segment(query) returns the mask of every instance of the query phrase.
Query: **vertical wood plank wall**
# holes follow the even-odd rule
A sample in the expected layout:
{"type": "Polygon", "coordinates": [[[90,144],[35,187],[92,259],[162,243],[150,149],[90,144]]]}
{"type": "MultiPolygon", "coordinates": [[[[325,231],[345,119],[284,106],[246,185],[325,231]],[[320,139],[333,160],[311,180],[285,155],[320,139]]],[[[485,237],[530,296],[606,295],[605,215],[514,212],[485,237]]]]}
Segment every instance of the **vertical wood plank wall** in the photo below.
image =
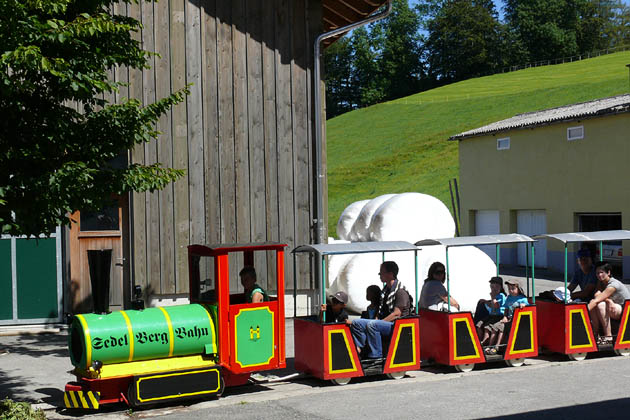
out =
{"type": "MultiPolygon", "coordinates": [[[[186,293],[188,289],[186,246],[192,243],[224,243],[262,241],[285,241],[290,247],[312,242],[314,152],[313,43],[321,28],[321,2],[317,0],[162,0],[158,2],[118,6],[116,11],[142,20],[143,30],[137,37],[145,48],[161,55],[151,59],[151,68],[141,72],[116,69],[116,79],[130,83],[115,100],[129,95],[147,103],[192,84],[188,98],[161,119],[158,126],[162,134],[158,141],[133,150],[130,155],[132,163],[158,163],[187,170],[184,178],[155,194],[132,194],[131,232],[133,281],[152,294],[186,293]]],[[[313,287],[309,258],[298,258],[298,288],[313,287]]],[[[254,261],[264,283],[276,270],[271,258],[262,256],[254,261]]],[[[287,251],[285,264],[287,290],[293,286],[292,256],[287,251]]],[[[240,287],[237,276],[239,261],[231,269],[233,291],[240,287]]]]}

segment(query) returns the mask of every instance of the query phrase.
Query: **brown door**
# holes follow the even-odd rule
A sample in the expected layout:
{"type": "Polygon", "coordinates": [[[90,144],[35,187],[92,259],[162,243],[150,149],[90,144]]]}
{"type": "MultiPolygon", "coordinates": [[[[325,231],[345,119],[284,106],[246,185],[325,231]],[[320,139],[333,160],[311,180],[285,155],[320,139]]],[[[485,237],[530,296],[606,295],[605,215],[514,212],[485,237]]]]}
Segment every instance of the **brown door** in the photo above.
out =
{"type": "Polygon", "coordinates": [[[121,310],[124,306],[124,296],[125,260],[123,256],[123,235],[126,216],[125,206],[128,200],[121,198],[111,207],[107,207],[98,212],[82,212],[78,211],[72,214],[71,219],[75,222],[71,223],[70,236],[70,291],[73,313],[91,312],[94,308],[87,250],[97,250],[112,249],[112,258],[110,272],[110,280],[109,307],[110,311],[121,310]]]}

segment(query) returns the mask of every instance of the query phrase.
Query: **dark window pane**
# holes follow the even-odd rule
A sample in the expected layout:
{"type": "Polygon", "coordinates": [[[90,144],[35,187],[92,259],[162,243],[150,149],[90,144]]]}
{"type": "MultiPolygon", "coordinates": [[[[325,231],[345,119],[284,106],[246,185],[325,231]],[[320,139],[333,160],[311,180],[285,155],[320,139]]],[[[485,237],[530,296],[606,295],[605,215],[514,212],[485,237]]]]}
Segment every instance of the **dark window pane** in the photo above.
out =
{"type": "Polygon", "coordinates": [[[119,230],[119,211],[118,207],[107,207],[97,212],[81,212],[80,217],[80,223],[81,231],[109,231],[113,230],[115,231],[119,230]]]}

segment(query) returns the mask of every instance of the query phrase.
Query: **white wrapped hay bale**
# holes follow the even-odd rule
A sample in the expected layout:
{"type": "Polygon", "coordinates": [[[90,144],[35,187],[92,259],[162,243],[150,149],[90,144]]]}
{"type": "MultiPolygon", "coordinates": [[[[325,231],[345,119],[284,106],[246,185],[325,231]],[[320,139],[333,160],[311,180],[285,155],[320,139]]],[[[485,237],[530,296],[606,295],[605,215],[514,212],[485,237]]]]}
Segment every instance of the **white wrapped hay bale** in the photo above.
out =
{"type": "Polygon", "coordinates": [[[369,231],[373,216],[377,209],[386,201],[395,196],[395,194],[385,194],[371,200],[363,206],[352,228],[349,239],[352,241],[370,241],[370,231],[369,231]]]}
{"type": "Polygon", "coordinates": [[[447,207],[438,199],[429,195],[411,192],[398,194],[381,204],[373,215],[369,229],[369,240],[376,241],[384,241],[403,240],[413,243],[419,240],[429,238],[447,238],[454,237],[455,231],[455,224],[447,207]]]}
{"type": "Polygon", "coordinates": [[[351,239],[351,232],[352,228],[360,213],[363,208],[370,200],[364,200],[355,202],[346,207],[340,216],[338,221],[336,230],[338,236],[340,240],[356,241],[356,239],[351,239]]]}

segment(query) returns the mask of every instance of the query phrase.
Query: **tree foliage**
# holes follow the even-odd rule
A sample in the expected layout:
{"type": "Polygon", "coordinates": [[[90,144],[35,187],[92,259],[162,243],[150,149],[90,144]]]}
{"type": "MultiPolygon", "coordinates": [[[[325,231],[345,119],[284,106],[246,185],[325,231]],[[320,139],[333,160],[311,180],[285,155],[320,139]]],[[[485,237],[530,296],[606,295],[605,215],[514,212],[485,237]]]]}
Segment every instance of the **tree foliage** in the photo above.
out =
{"type": "Polygon", "coordinates": [[[420,19],[415,9],[410,8],[407,0],[394,0],[391,14],[374,25],[372,33],[376,48],[380,52],[379,61],[380,78],[382,82],[386,99],[394,99],[406,96],[419,91],[424,74],[424,65],[421,59],[423,38],[419,35],[420,25],[420,19]]]}
{"type": "Polygon", "coordinates": [[[441,82],[449,82],[489,74],[502,67],[505,63],[502,58],[502,46],[503,26],[498,22],[496,10],[492,1],[462,0],[452,0],[444,3],[433,19],[428,22],[429,35],[426,44],[428,66],[432,77],[441,82]]]}
{"type": "Polygon", "coordinates": [[[556,58],[581,54],[607,46],[601,34],[604,26],[604,20],[598,13],[597,5],[593,1],[585,0],[506,0],[505,4],[506,18],[510,28],[527,50],[529,61],[550,60],[556,58]]]}
{"type": "Polygon", "coordinates": [[[136,19],[110,14],[110,7],[116,2],[104,0],[0,0],[0,143],[0,225],[2,233],[31,235],[48,234],[57,226],[70,223],[67,214],[76,210],[95,210],[107,205],[113,194],[124,194],[130,191],[155,191],[183,175],[183,171],[155,165],[113,165],[112,161],[127,150],[158,137],[155,123],[169,108],[182,101],[187,91],[181,91],[146,106],[132,98],[117,104],[108,104],[103,98],[106,93],[116,92],[120,84],[108,79],[107,71],[117,66],[145,70],[150,52],[143,50],[132,34],[142,28],[136,19]]]}
{"type": "Polygon", "coordinates": [[[425,76],[424,64],[421,58],[423,41],[419,33],[421,20],[416,10],[409,7],[407,0],[393,0],[392,13],[384,19],[367,27],[360,27],[354,30],[351,35],[337,41],[325,51],[325,68],[327,91],[327,117],[329,118],[352,109],[371,105],[386,100],[402,97],[419,91],[425,76]]]}

